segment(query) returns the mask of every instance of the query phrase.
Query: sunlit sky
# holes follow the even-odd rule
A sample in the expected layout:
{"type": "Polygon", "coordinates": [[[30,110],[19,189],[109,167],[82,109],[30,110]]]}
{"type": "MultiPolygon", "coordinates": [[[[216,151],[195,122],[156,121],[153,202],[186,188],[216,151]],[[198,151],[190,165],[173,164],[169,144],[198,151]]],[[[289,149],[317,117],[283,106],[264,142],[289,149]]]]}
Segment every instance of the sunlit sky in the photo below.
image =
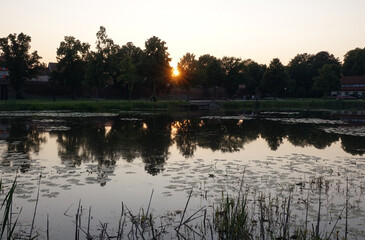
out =
{"type": "Polygon", "coordinates": [[[342,61],[346,52],[357,47],[365,48],[365,0],[359,0],[208,0],[186,0],[182,1],[166,0],[107,0],[103,1],[89,0],[65,0],[61,1],[45,0],[0,0],[1,21],[0,37],[5,37],[10,33],[17,33],[24,32],[32,37],[32,50],[38,50],[43,62],[56,61],[56,49],[65,36],[73,36],[82,41],[90,43],[94,48],[96,39],[96,33],[101,25],[105,27],[110,38],[120,45],[131,42],[143,49],[145,40],[155,35],[166,42],[174,66],[187,51],[197,55],[210,54],[220,58],[224,56],[232,56],[244,59],[250,58],[260,63],[268,64],[273,58],[278,57],[285,65],[298,53],[316,53],[323,50],[328,51],[338,57],[342,61]]]}

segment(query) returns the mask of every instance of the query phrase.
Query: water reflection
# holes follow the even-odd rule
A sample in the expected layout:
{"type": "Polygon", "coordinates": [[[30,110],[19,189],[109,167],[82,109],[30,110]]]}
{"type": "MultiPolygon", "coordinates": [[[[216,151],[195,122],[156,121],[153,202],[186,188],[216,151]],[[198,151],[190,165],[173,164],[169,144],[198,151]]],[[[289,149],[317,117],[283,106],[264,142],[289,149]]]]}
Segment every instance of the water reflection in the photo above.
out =
{"type": "Polygon", "coordinates": [[[170,135],[170,127],[165,117],[160,117],[156,116],[142,120],[136,119],[119,119],[117,118],[107,121],[74,123],[70,131],[55,133],[57,134],[58,154],[61,160],[77,166],[84,162],[96,162],[101,166],[113,167],[120,158],[124,159],[129,162],[133,161],[136,158],[142,158],[147,172],[153,175],[157,174],[163,169],[163,165],[168,158],[168,150],[172,142],[170,135]]]}
{"type": "MultiPolygon", "coordinates": [[[[311,122],[306,123],[303,119],[292,121],[287,119],[281,120],[266,118],[253,118],[242,116],[214,118],[174,118],[168,115],[149,115],[137,118],[115,116],[94,118],[52,119],[32,119],[32,117],[9,119],[2,119],[0,128],[6,130],[6,135],[2,134],[6,144],[5,151],[8,155],[0,159],[3,166],[13,164],[11,154],[24,154],[23,159],[29,159],[29,153],[36,153],[48,142],[44,132],[49,132],[51,137],[56,137],[58,146],[58,156],[65,165],[79,166],[85,162],[96,163],[101,167],[109,167],[112,172],[116,163],[121,159],[131,162],[138,158],[142,159],[145,167],[145,171],[152,175],[156,175],[163,171],[165,162],[169,159],[169,149],[174,143],[181,155],[187,158],[192,158],[198,148],[205,148],[213,151],[230,152],[244,151],[245,145],[260,138],[264,139],[271,150],[277,150],[286,139],[294,146],[305,147],[312,146],[318,149],[325,149],[335,142],[341,141],[341,146],[344,151],[353,155],[363,155],[365,151],[365,142],[362,137],[343,134],[324,130],[329,122],[324,119],[320,124],[311,122]]],[[[24,161],[20,168],[21,172],[26,172],[31,165],[30,161],[24,161]]],[[[344,127],[336,123],[330,128],[344,127]]]]}
{"type": "Polygon", "coordinates": [[[4,146],[4,150],[3,156],[0,160],[1,166],[9,166],[16,167],[20,172],[24,173],[28,171],[31,166],[31,160],[28,153],[33,153],[37,154],[40,150],[41,145],[47,142],[46,136],[37,130],[38,129],[31,128],[28,121],[16,121],[9,123],[4,123],[4,121],[1,121],[0,128],[2,131],[1,137],[6,140],[6,146],[4,146]]]}

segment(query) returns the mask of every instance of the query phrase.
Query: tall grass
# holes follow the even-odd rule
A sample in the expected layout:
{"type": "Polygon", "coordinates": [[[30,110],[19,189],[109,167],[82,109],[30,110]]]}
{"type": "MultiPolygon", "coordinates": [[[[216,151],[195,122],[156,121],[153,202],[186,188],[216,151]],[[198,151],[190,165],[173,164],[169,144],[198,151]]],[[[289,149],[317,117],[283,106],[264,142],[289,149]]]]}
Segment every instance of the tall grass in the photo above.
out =
{"type": "MultiPolygon", "coordinates": [[[[222,192],[222,199],[215,207],[203,207],[193,212],[187,210],[194,190],[190,191],[183,211],[163,222],[150,213],[150,209],[154,192],[152,191],[146,212],[142,209],[136,214],[131,211],[122,203],[120,217],[117,224],[110,223],[117,226],[117,230],[110,228],[108,223],[99,222],[98,230],[91,232],[91,207],[86,210],[79,201],[74,220],[74,240],[84,239],[91,240],[118,239],[197,239],[248,240],[259,239],[263,240],[270,239],[296,239],[311,240],[338,239],[338,234],[333,234],[338,222],[342,217],[343,212],[346,211],[346,232],[343,239],[347,239],[348,193],[346,193],[346,203],[329,234],[320,231],[321,218],[322,190],[325,184],[322,178],[316,179],[318,194],[318,208],[316,220],[312,219],[315,225],[307,227],[308,217],[308,209],[311,201],[309,191],[305,210],[305,223],[296,222],[296,218],[292,215],[294,199],[290,188],[287,196],[273,196],[258,192],[252,192],[248,187],[244,187],[244,178],[242,178],[239,189],[235,197],[222,192]],[[85,217],[87,221],[82,221],[85,217]]],[[[14,234],[18,219],[13,222],[12,215],[12,208],[14,193],[17,184],[15,180],[6,195],[1,205],[2,218],[0,239],[15,239],[14,234]]],[[[46,239],[53,239],[49,232],[49,221],[47,216],[47,226],[46,239]]],[[[26,237],[16,236],[16,239],[35,239],[31,233],[26,237]]],[[[37,205],[36,203],[33,220],[34,221],[37,205]]],[[[1,180],[0,187],[3,187],[1,180]]],[[[38,192],[40,184],[39,180],[38,192]]]]}
{"type": "MultiPolygon", "coordinates": [[[[17,223],[18,219],[19,218],[16,219],[14,223],[13,222],[12,215],[13,217],[12,209],[14,192],[17,184],[16,183],[16,179],[15,179],[11,187],[7,193],[2,203],[1,204],[0,211],[3,215],[1,219],[0,225],[0,239],[3,239],[4,236],[7,239],[11,239],[17,223]]],[[[0,189],[2,190],[4,186],[3,185],[2,181],[0,179],[0,189]]]]}

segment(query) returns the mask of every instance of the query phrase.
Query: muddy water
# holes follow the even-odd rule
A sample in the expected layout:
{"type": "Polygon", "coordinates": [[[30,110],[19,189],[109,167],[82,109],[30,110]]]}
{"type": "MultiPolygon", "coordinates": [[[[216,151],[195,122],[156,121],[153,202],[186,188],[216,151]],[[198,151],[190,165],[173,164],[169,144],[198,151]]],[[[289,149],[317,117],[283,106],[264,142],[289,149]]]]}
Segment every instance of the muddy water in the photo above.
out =
{"type": "MultiPolygon", "coordinates": [[[[210,208],[221,200],[222,192],[234,195],[244,174],[244,186],[253,200],[258,193],[274,196],[293,196],[293,220],[303,221],[306,208],[305,201],[310,199],[308,225],[315,224],[318,210],[318,178],[323,176],[324,186],[322,194],[322,221],[321,231],[330,233],[346,202],[346,184],[348,178],[350,235],[365,240],[365,178],[365,125],[361,114],[344,112],[282,112],[198,114],[185,113],[176,115],[136,113],[111,114],[62,112],[0,112],[0,150],[1,178],[7,190],[16,176],[18,185],[16,191],[13,212],[17,215],[20,211],[18,232],[24,235],[29,231],[39,188],[39,195],[35,226],[40,240],[45,238],[47,213],[49,217],[51,239],[72,239],[74,235],[74,219],[80,201],[84,209],[91,207],[91,232],[97,233],[100,222],[109,223],[108,231],[115,232],[123,202],[134,213],[147,208],[152,191],[151,211],[155,217],[162,217],[183,209],[189,192],[194,189],[188,211],[193,211],[203,206],[210,208]]],[[[344,217],[335,225],[341,236],[344,231],[344,217]]]]}

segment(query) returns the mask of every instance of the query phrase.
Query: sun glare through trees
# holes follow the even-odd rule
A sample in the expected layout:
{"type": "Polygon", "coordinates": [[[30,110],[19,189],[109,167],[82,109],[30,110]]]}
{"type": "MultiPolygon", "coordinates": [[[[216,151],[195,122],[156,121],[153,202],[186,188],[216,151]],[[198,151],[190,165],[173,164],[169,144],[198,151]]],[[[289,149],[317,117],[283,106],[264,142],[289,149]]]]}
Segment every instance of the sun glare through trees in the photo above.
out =
{"type": "Polygon", "coordinates": [[[179,69],[176,69],[174,66],[173,71],[173,76],[177,76],[181,73],[177,70],[179,69]]]}

